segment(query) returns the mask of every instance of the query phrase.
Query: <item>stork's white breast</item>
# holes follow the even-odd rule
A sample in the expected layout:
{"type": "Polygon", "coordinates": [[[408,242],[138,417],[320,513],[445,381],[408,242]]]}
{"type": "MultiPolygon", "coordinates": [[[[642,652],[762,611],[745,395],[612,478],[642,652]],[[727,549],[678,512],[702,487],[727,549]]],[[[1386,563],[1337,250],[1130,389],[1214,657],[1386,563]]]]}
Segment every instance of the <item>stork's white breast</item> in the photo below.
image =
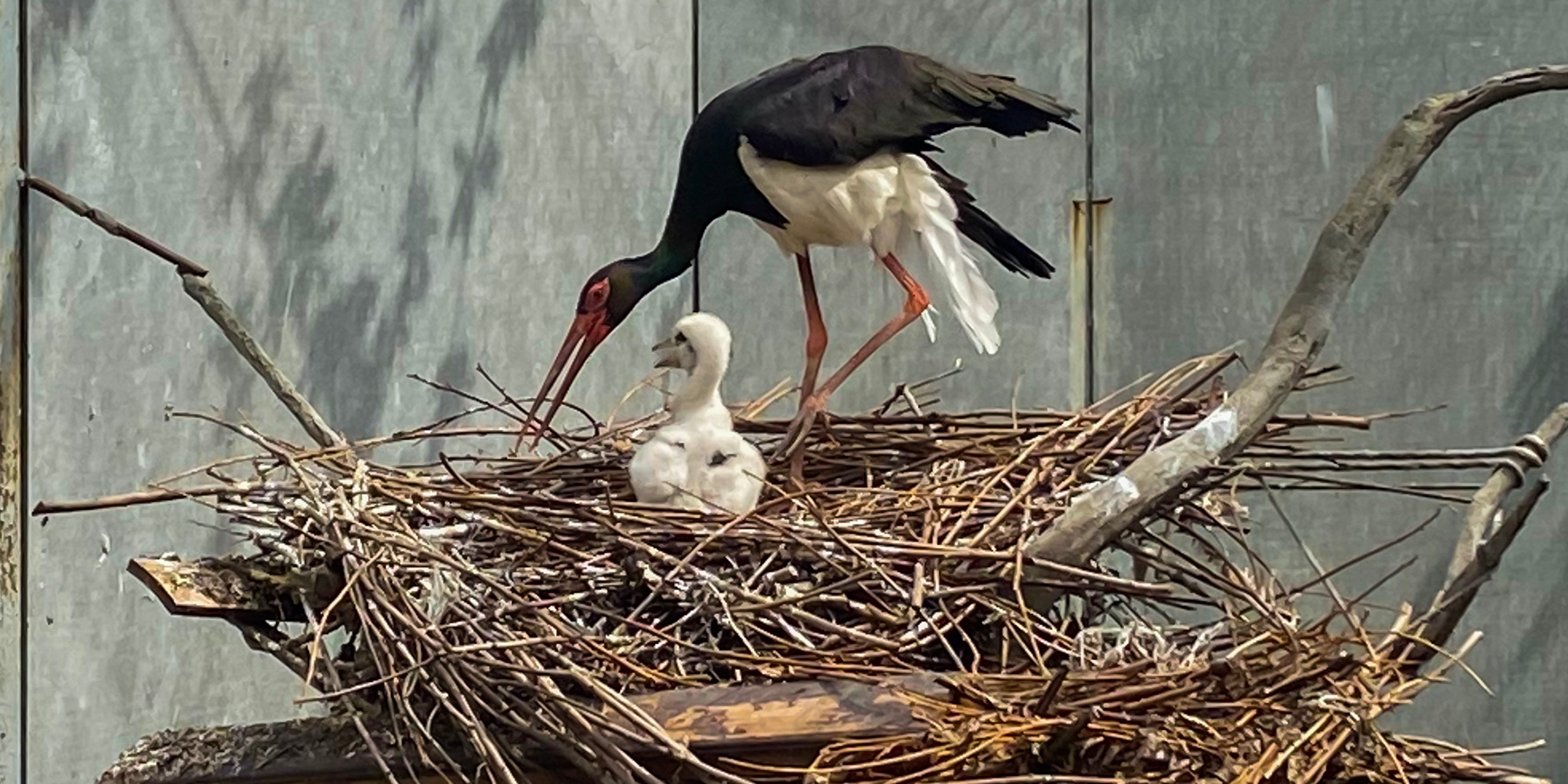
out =
{"type": "Polygon", "coordinates": [[[879,153],[854,164],[828,167],[805,167],[761,156],[743,137],[738,152],[744,173],[788,223],[782,228],[758,221],[786,254],[804,253],[809,245],[844,247],[875,244],[873,235],[889,218],[899,215],[900,189],[900,156],[890,152],[879,153]]]}

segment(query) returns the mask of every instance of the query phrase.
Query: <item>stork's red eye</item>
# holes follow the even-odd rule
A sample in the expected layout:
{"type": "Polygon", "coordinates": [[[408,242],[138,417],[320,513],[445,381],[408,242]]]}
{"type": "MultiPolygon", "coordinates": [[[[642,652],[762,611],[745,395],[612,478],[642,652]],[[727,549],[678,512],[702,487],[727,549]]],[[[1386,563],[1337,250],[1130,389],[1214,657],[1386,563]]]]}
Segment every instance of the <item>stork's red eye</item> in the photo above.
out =
{"type": "Polygon", "coordinates": [[[596,309],[602,307],[608,298],[609,290],[609,284],[607,280],[600,280],[589,287],[585,295],[585,303],[589,309],[596,309]]]}

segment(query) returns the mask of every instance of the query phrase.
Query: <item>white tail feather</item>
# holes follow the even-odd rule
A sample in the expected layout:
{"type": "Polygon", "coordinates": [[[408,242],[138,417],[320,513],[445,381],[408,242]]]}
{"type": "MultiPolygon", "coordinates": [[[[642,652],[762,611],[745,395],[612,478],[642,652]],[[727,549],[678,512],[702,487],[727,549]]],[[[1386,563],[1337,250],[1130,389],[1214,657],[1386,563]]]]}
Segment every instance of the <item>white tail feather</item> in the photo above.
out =
{"type": "MultiPolygon", "coordinates": [[[[802,254],[811,246],[848,247],[868,242],[877,257],[891,251],[907,261],[923,255],[931,275],[918,275],[935,285],[934,276],[943,280],[945,313],[956,319],[979,352],[996,353],[1001,340],[993,320],[998,308],[996,297],[967,249],[956,225],[957,205],[936,179],[924,157],[887,150],[845,167],[806,167],[761,157],[743,139],[737,154],[745,173],[787,222],[783,226],[757,221],[787,255],[802,254]]],[[[934,306],[922,314],[928,337],[935,341],[934,306]]]]}
{"type": "MultiPolygon", "coordinates": [[[[948,311],[954,316],[978,351],[985,354],[995,353],[1000,345],[1000,336],[994,323],[998,303],[994,292],[985,279],[975,259],[966,249],[956,225],[957,207],[951,197],[934,178],[926,162],[918,156],[904,155],[899,159],[904,197],[902,229],[897,242],[900,258],[908,258],[916,248],[921,251],[934,275],[946,283],[948,311]]],[[[934,324],[927,315],[926,324],[928,333],[934,340],[934,324]]]]}

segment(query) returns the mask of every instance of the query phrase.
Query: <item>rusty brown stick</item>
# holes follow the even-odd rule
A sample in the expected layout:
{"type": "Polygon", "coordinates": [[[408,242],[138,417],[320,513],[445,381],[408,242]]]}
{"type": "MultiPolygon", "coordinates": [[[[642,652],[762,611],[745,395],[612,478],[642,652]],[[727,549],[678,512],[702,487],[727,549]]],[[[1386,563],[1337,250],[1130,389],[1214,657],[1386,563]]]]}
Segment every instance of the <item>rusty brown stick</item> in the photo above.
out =
{"type": "Polygon", "coordinates": [[[100,510],[150,504],[189,498],[215,495],[225,492],[232,492],[232,487],[225,485],[213,485],[180,490],[166,489],[151,489],[110,495],[88,499],[56,501],[41,501],[35,504],[32,510],[33,516],[42,515],[100,510]]]}
{"type": "Polygon", "coordinates": [[[96,225],[110,235],[124,239],[170,263],[183,275],[205,276],[209,274],[208,269],[171,249],[140,231],[126,225],[111,215],[88,204],[84,201],[42,178],[28,175],[23,181],[26,187],[49,198],[96,225]]]}

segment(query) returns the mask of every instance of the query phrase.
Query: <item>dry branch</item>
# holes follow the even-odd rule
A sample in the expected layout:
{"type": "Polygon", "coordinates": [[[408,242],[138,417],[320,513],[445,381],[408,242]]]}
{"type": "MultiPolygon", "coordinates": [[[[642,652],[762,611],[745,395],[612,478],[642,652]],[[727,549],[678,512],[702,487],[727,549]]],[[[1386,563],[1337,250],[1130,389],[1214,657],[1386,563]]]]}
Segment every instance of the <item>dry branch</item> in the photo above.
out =
{"type": "Polygon", "coordinates": [[[184,290],[217,325],[234,348],[262,378],[272,392],[312,438],[321,446],[340,446],[345,442],[325,421],[245,328],[238,315],[217,293],[210,281],[207,269],[148,236],[39,177],[27,176],[23,181],[27,187],[48,197],[112,235],[125,239],[173,265],[180,274],[184,290]]]}
{"type": "MultiPolygon", "coordinates": [[[[1520,439],[1520,460],[1499,466],[1475,495],[1467,510],[1466,517],[1451,560],[1444,585],[1444,590],[1449,590],[1476,559],[1477,552],[1509,494],[1524,484],[1527,472],[1532,469],[1539,469],[1549,457],[1551,447],[1568,428],[1568,402],[1556,408],[1534,432],[1520,439]]],[[[1441,600],[1440,596],[1433,601],[1434,606],[1441,600]]]]}
{"type": "Polygon", "coordinates": [[[1458,539],[1447,579],[1431,600],[1421,622],[1421,644],[1411,644],[1407,657],[1416,666],[1431,659],[1439,648],[1446,644],[1483,584],[1497,568],[1504,553],[1522,528],[1535,504],[1549,487],[1543,476],[1528,487],[1524,498],[1510,510],[1503,508],[1509,494],[1526,484],[1528,470],[1541,468],[1549,455],[1549,449],[1568,429],[1568,402],[1556,408],[1535,431],[1519,441],[1529,447],[1523,452],[1535,458],[1528,463],[1506,463],[1499,467],[1476,494],[1467,512],[1464,527],[1458,539]]]}
{"type": "Polygon", "coordinates": [[[207,277],[181,274],[183,288],[192,299],[196,301],[220,329],[236,350],[261,377],[276,397],[315,441],[322,446],[339,446],[345,443],[282,372],[264,350],[250,335],[235,312],[218,294],[207,277]]]}
{"type": "MultiPolygon", "coordinates": [[[[1343,205],[1322,231],[1295,290],[1284,305],[1256,367],[1228,399],[1198,427],[1143,456],[1114,479],[1081,498],[1053,526],[1031,542],[1025,551],[1034,558],[1081,566],[1215,463],[1232,458],[1264,428],[1318,357],[1332,329],[1333,318],[1358,275],[1367,250],[1394,205],[1426,161],[1456,127],[1466,119],[1505,101],[1537,92],[1568,89],[1568,64],[1509,71],[1463,91],[1429,97],[1403,118],[1387,138],[1343,205]]],[[[1062,592],[1044,585],[1032,591],[1031,604],[1043,612],[1062,592]]]]}
{"type": "Polygon", "coordinates": [[[90,205],[43,178],[27,175],[23,180],[25,187],[42,194],[96,225],[110,235],[124,239],[170,263],[183,275],[205,276],[210,273],[205,267],[187,258],[141,232],[124,224],[112,216],[90,205]]]}

